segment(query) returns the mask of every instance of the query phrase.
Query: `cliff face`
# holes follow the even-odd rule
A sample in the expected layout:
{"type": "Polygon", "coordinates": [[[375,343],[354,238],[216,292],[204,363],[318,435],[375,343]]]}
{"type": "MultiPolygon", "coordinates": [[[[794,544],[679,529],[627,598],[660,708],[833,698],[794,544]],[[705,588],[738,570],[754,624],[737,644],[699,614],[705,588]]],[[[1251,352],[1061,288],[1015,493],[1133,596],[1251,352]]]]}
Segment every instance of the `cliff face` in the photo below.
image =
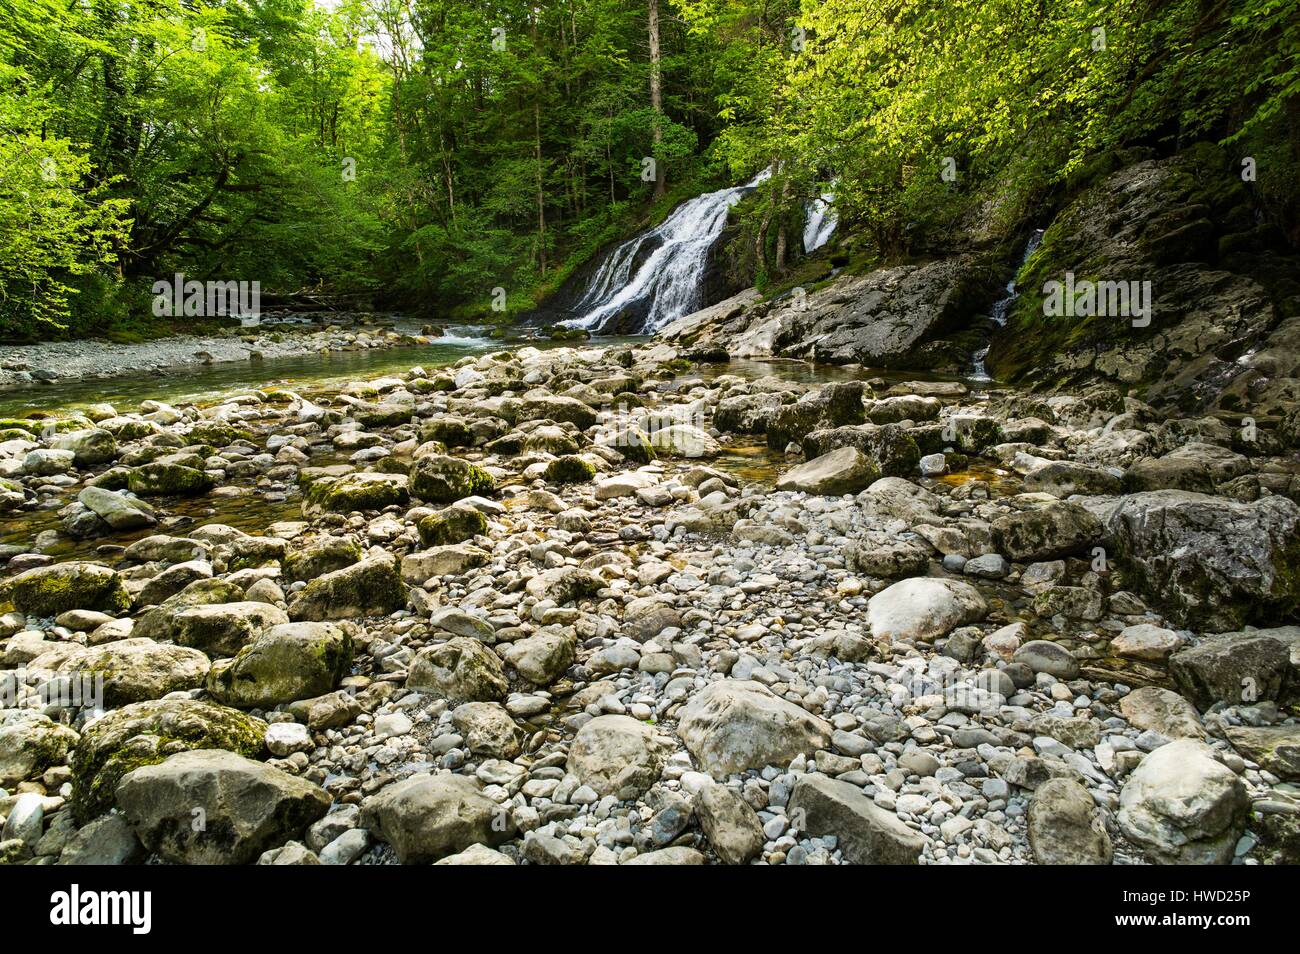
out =
{"type": "Polygon", "coordinates": [[[1258,222],[1247,187],[1230,169],[1222,151],[1204,144],[1170,159],[1137,162],[1114,171],[1077,195],[1052,222],[1037,253],[1028,260],[1019,276],[1022,293],[992,343],[988,368],[1000,379],[1051,388],[1103,381],[1118,385],[1153,404],[1188,411],[1252,411],[1275,416],[1279,397],[1294,393],[1300,310],[1300,261],[1286,256],[1284,237],[1258,222]],[[1101,290],[1104,282],[1149,295],[1149,315],[1117,314],[1114,300],[1087,308],[1088,289],[1101,290]],[[1074,283],[1077,308],[1054,309],[1051,282],[1074,283]]]}

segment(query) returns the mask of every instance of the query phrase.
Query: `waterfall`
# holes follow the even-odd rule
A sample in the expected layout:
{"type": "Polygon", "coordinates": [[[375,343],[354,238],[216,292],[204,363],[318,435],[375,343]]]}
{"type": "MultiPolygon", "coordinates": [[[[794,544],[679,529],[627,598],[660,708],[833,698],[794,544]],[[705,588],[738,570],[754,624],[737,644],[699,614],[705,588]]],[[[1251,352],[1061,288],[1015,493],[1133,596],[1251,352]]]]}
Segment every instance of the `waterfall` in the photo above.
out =
{"type": "MultiPolygon", "coordinates": [[[[993,304],[990,316],[998,326],[1005,326],[1010,307],[1018,297],[1016,277],[1020,267],[1007,283],[1004,296],[993,304]]],[[[992,342],[974,354],[973,359],[974,368],[970,379],[980,382],[987,382],[993,380],[987,373],[985,363],[992,342]]],[[[1029,239],[1019,264],[1023,266],[1041,243],[1045,231],[1040,229],[1034,232],[1029,239]]]]}
{"type": "Polygon", "coordinates": [[[834,192],[826,192],[816,199],[810,201],[805,204],[805,225],[803,237],[804,253],[808,254],[826,244],[835,230],[838,223],[838,216],[833,207],[834,192]]]}
{"type": "Polygon", "coordinates": [[[612,250],[602,262],[574,307],[580,316],[560,323],[566,326],[597,331],[613,319],[628,311],[644,311],[640,333],[652,333],[672,320],[702,308],[701,289],[710,249],[722,233],[730,207],[772,175],[768,168],[743,185],[703,194],[681,204],[658,226],[631,239],[612,250]]]}

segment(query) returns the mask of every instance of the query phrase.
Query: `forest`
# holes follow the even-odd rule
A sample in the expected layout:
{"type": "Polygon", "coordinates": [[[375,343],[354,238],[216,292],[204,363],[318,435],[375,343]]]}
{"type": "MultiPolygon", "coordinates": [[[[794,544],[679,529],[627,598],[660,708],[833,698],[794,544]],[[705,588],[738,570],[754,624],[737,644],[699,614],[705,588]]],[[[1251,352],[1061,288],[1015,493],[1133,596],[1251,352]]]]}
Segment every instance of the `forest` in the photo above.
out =
{"type": "Polygon", "coordinates": [[[880,262],[923,257],[974,207],[1014,217],[1113,150],[1141,148],[1168,155],[1202,139],[1219,143],[1242,169],[1262,221],[1294,249],[1300,236],[1300,11],[1288,0],[508,0],[8,0],[0,9],[0,338],[11,341],[158,333],[149,305],[152,282],[181,273],[202,280],[255,280],[271,295],[313,294],[440,319],[490,315],[494,289],[503,289],[507,316],[533,308],[600,249],[665,216],[680,200],[771,168],[774,174],[732,214],[751,280],[761,286],[796,266],[804,203],[833,185],[843,235],[880,262]]]}

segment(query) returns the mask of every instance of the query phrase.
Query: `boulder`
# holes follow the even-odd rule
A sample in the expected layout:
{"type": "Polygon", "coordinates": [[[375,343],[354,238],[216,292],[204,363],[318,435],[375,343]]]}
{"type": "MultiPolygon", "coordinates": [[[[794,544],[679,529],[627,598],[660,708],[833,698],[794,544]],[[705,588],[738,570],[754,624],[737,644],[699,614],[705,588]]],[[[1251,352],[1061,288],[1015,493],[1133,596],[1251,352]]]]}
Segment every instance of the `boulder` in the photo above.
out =
{"type": "Polygon", "coordinates": [[[304,499],[309,508],[331,513],[344,513],[378,511],[390,506],[403,506],[410,500],[407,475],[363,472],[349,474],[333,479],[323,479],[312,481],[306,488],[304,499]]]}
{"type": "Polygon", "coordinates": [[[842,447],[790,469],[777,480],[776,488],[782,491],[795,491],[821,495],[832,495],[853,494],[865,489],[882,475],[876,464],[854,447],[842,447]]]}
{"type": "Polygon", "coordinates": [[[477,845],[494,847],[516,836],[516,824],[507,809],[483,794],[481,782],[477,778],[443,773],[437,776],[419,775],[388,785],[363,804],[362,824],[379,838],[391,845],[401,864],[427,864],[477,845]]]}
{"type": "Polygon", "coordinates": [[[520,676],[537,686],[548,686],[562,675],[574,661],[574,640],[559,633],[547,633],[543,632],[506,645],[502,650],[506,662],[519,672],[520,676]]]}
{"type": "Polygon", "coordinates": [[[1282,701],[1290,695],[1290,647],[1264,630],[1221,634],[1173,654],[1169,659],[1170,671],[1181,692],[1205,710],[1219,701],[1233,704],[1250,703],[1262,700],[1282,701]]]}
{"type": "Polygon", "coordinates": [[[624,715],[601,715],[590,720],[577,731],[568,753],[567,771],[599,795],[613,795],[623,800],[638,798],[658,780],[672,743],[656,734],[651,726],[624,715]]]}
{"type": "Polygon", "coordinates": [[[210,666],[209,658],[198,649],[159,643],[145,637],[130,637],[95,646],[66,643],[31,660],[28,668],[85,678],[91,673],[96,681],[102,679],[103,704],[110,707],[159,698],[171,692],[201,688],[210,666]]]}
{"type": "Polygon", "coordinates": [[[24,709],[0,710],[0,786],[9,787],[36,777],[52,767],[62,764],[69,753],[79,740],[79,734],[69,727],[56,722],[36,711],[24,709]]]}
{"type": "Polygon", "coordinates": [[[835,836],[845,859],[853,864],[894,865],[916,865],[927,840],[903,822],[894,814],[878,806],[855,785],[820,774],[806,774],[797,777],[786,811],[786,816],[793,819],[800,830],[814,836],[835,836]]]}
{"type": "Polygon", "coordinates": [[[154,509],[144,502],[122,493],[88,485],[78,496],[78,501],[94,513],[112,530],[122,532],[153,526],[158,522],[154,509]]]}
{"type": "Polygon", "coordinates": [[[687,748],[704,769],[716,779],[748,769],[774,765],[785,766],[797,755],[807,755],[829,746],[833,729],[830,724],[777,695],[758,682],[726,679],[711,684],[693,695],[679,713],[678,732],[687,748]]]}
{"type": "Polygon", "coordinates": [[[436,698],[447,699],[452,705],[474,701],[498,701],[504,699],[509,687],[498,656],[475,638],[455,637],[446,642],[419,650],[410,664],[406,685],[408,689],[429,693],[436,698]]]}
{"type": "Polygon", "coordinates": [[[475,755],[507,760],[514,759],[519,755],[523,734],[506,709],[496,702],[464,702],[451,711],[452,723],[460,735],[464,738],[465,746],[475,755]]]}
{"type": "Polygon", "coordinates": [[[471,540],[475,537],[487,533],[488,523],[486,516],[479,510],[466,504],[458,503],[421,518],[416,525],[422,544],[427,547],[459,544],[471,540]]]}
{"type": "Polygon", "coordinates": [[[208,492],[215,484],[214,478],[206,471],[176,463],[157,461],[130,469],[127,486],[131,492],[140,496],[197,496],[208,492]]]}
{"type": "Polygon", "coordinates": [[[322,622],[287,622],[272,627],[249,641],[233,658],[214,663],[206,679],[206,690],[218,703],[243,708],[270,708],[280,704],[318,696],[334,690],[350,670],[353,656],[352,635],[334,624],[322,622]]]}
{"type": "Polygon", "coordinates": [[[410,492],[417,498],[433,503],[450,504],[467,497],[489,493],[494,489],[494,482],[490,475],[477,466],[458,458],[435,454],[431,454],[419,458],[413,466],[410,477],[410,492]]]}
{"type": "Polygon", "coordinates": [[[25,571],[2,584],[4,592],[16,610],[28,617],[51,617],[73,609],[97,610],[113,614],[125,612],[131,605],[131,599],[119,575],[110,568],[97,564],[82,562],[67,562],[25,571]]]}
{"type": "Polygon", "coordinates": [[[233,656],[251,640],[271,627],[290,621],[284,611],[270,604],[249,601],[194,606],[183,609],[174,614],[171,630],[172,636],[176,643],[202,650],[211,656],[220,657],[233,656]]]}
{"type": "Polygon", "coordinates": [[[202,749],[178,753],[158,764],[135,769],[124,776],[117,789],[117,803],[146,848],[177,864],[249,864],[267,850],[280,846],[326,813],[332,798],[320,787],[270,766],[224,750],[202,749]]]}
{"type": "Polygon", "coordinates": [[[1146,686],[1134,690],[1120,700],[1120,711],[1130,724],[1141,730],[1151,730],[1171,739],[1187,738],[1202,741],[1205,736],[1205,730],[1199,714],[1194,706],[1179,694],[1156,686],[1146,686]]]}
{"type": "Polygon", "coordinates": [[[917,577],[895,583],[873,596],[867,603],[867,621],[874,639],[882,641],[931,641],[945,635],[957,626],[979,621],[987,614],[988,606],[973,586],[962,581],[917,577]]]}
{"type": "Polygon", "coordinates": [[[1035,790],[1028,812],[1028,836],[1036,863],[1048,865],[1109,865],[1113,857],[1113,849],[1103,821],[1088,790],[1072,779],[1054,778],[1046,781],[1035,790]]]}
{"type": "Polygon", "coordinates": [[[759,817],[751,806],[739,795],[726,786],[711,783],[704,786],[697,795],[695,803],[695,814],[713,850],[724,863],[735,865],[746,864],[761,854],[765,841],[765,837],[759,817]]]}
{"type": "Polygon", "coordinates": [[[1180,626],[1216,631],[1237,628],[1244,624],[1287,618],[1300,604],[1300,506],[1285,498],[1270,496],[1248,503],[1182,491],[1167,490],[1141,493],[1122,498],[1106,521],[1106,541],[1135,589],[1180,626]]]}
{"type": "Polygon", "coordinates": [[[1011,560],[1024,562],[1053,560],[1081,553],[1099,543],[1103,534],[1103,527],[1097,517],[1077,504],[1065,500],[1050,504],[1018,511],[998,517],[993,523],[993,532],[1000,552],[1011,560]]]}
{"type": "Polygon", "coordinates": [[[114,459],[118,453],[117,442],[113,434],[103,428],[91,428],[67,432],[56,437],[50,447],[73,452],[76,466],[83,468],[106,463],[114,459]]]}
{"type": "Polygon", "coordinates": [[[1214,758],[1214,750],[1202,742],[1181,739],[1163,746],[1146,756],[1130,776],[1120,793],[1120,808],[1116,818],[1119,828],[1128,838],[1142,847],[1152,861],[1161,864],[1227,864],[1232,860],[1235,846],[1244,829],[1250,802],[1246,787],[1236,774],[1214,758]]]}
{"type": "Polygon", "coordinates": [[[346,568],[359,562],[363,556],[360,546],[352,540],[336,537],[329,537],[313,541],[299,548],[290,549],[282,561],[282,574],[288,582],[307,582],[325,574],[346,568]]]}
{"type": "Polygon", "coordinates": [[[1242,755],[1261,766],[1265,770],[1287,781],[1300,781],[1300,725],[1286,724],[1271,726],[1225,726],[1223,731],[1227,739],[1242,755]]]}
{"type": "Polygon", "coordinates": [[[289,606],[289,618],[295,620],[326,621],[385,615],[403,607],[406,602],[406,586],[402,580],[396,557],[385,555],[365,559],[351,566],[322,575],[311,581],[298,593],[289,606]]]}
{"type": "Polygon", "coordinates": [[[140,766],[159,763],[177,752],[195,749],[223,749],[253,758],[262,753],[267,723],[234,709],[204,701],[185,699],[162,699],[130,704],[111,711],[87,725],[71,759],[73,786],[71,804],[74,814],[83,821],[109,810],[121,776],[140,766]]]}

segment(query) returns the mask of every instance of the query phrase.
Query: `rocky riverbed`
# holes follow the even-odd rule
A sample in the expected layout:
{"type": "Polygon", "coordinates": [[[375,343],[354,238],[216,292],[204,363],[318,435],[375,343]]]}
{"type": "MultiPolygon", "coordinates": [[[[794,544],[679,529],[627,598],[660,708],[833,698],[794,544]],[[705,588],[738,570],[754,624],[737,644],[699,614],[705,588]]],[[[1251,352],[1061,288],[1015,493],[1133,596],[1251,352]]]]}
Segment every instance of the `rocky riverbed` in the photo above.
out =
{"type": "Polygon", "coordinates": [[[1300,468],[1255,434],[1214,419],[1171,419],[1109,390],[1044,397],[930,381],[843,380],[819,385],[692,366],[674,346],[503,351],[351,385],[312,401],[290,390],[241,391],[212,406],[91,407],[84,417],[0,421],[0,511],[58,516],[28,543],[6,546],[0,650],[5,706],[0,712],[0,858],[10,863],[525,864],[693,864],[1296,863],[1300,849],[1300,574],[1300,468]],[[198,515],[194,503],[252,496],[300,505],[300,512],[243,530],[198,515]],[[721,464],[730,450],[764,442],[780,465],[774,480],[755,480],[721,464]]]}
{"type": "Polygon", "coordinates": [[[324,320],[325,327],[297,322],[269,322],[257,328],[232,328],[220,335],[178,335],[134,343],[116,343],[97,340],[55,341],[26,345],[0,345],[0,388],[29,384],[53,384],[64,381],[102,378],[235,362],[246,362],[313,354],[395,347],[428,341],[422,336],[411,336],[391,327],[341,318],[324,320]]]}

